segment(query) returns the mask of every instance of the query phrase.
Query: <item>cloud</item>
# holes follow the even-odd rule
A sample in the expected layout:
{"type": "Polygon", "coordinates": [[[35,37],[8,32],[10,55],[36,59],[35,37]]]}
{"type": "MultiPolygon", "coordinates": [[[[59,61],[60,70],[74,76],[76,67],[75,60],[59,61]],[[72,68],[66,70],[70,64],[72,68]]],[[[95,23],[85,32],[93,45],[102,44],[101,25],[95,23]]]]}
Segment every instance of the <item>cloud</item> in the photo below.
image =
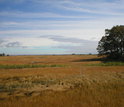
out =
{"type": "Polygon", "coordinates": [[[37,37],[23,38],[25,37],[4,38],[5,39],[1,40],[1,44],[0,47],[4,47],[8,49],[8,51],[10,47],[11,49],[18,48],[24,48],[22,49],[26,48],[28,50],[38,50],[42,49],[43,52],[41,53],[46,52],[46,50],[49,50],[49,53],[51,50],[51,54],[54,50],[56,50],[58,54],[60,49],[61,52],[61,54],[63,49],[63,53],[96,53],[96,51],[97,41],[93,41],[80,39],[72,37],[68,37],[53,35],[42,35],[44,36],[37,37]]]}
{"type": "Polygon", "coordinates": [[[21,42],[16,41],[12,42],[10,42],[12,41],[5,38],[1,38],[3,39],[0,39],[0,47],[12,48],[10,47],[14,48],[15,47],[26,48],[26,46],[22,46],[21,42]]]}
{"type": "Polygon", "coordinates": [[[124,15],[123,12],[124,11],[118,11],[116,10],[124,9],[123,2],[124,4],[124,1],[122,0],[115,0],[115,1],[113,0],[112,2],[104,1],[105,0],[101,1],[99,0],[98,2],[97,0],[95,1],[90,0],[86,1],[85,0],[77,2],[78,1],[67,0],[69,1],[58,2],[58,8],[61,8],[67,10],[78,12],[82,12],[94,14],[98,14],[102,15],[100,14],[107,15],[124,15]]]}
{"type": "Polygon", "coordinates": [[[0,27],[0,37],[4,37],[8,36],[13,37],[17,36],[24,37],[36,37],[42,34],[43,35],[61,35],[67,37],[74,37],[83,39],[87,39],[90,40],[92,38],[96,38],[96,40],[99,40],[104,34],[104,30],[108,28],[109,30],[112,26],[119,25],[123,25],[123,17],[119,17],[117,18],[107,18],[92,20],[88,20],[70,21],[49,21],[33,21],[19,22],[1,22],[0,27]]]}
{"type": "Polygon", "coordinates": [[[77,38],[71,37],[67,37],[55,35],[44,35],[39,37],[44,38],[46,38],[51,39],[58,42],[64,42],[77,43],[86,43],[90,41],[86,40],[85,40],[77,38]]]}
{"type": "Polygon", "coordinates": [[[0,38],[0,47],[5,41],[4,40],[0,38]]]}
{"type": "MultiPolygon", "coordinates": [[[[62,35],[68,37],[73,37],[75,36],[81,38],[88,39],[93,38],[97,38],[97,41],[104,33],[104,29],[109,28],[113,27],[112,26],[124,24],[123,20],[124,18],[124,12],[122,11],[124,8],[123,4],[124,0],[114,0],[113,2],[109,2],[102,0],[98,0],[94,1],[90,0],[62,0],[51,0],[28,0],[29,1],[38,7],[39,10],[32,11],[29,9],[30,11],[20,11],[20,9],[13,10],[9,11],[5,11],[5,10],[0,12],[0,16],[5,17],[0,20],[0,36],[6,36],[4,35],[11,36],[37,36],[43,33],[43,35],[62,35]],[[48,8],[44,8],[42,12],[40,8],[41,6],[42,8],[41,4],[46,6],[47,4],[48,8]],[[69,12],[67,8],[71,8],[69,10],[69,12]],[[100,15],[96,15],[97,12],[100,15]],[[87,13],[82,13],[85,11],[87,13]],[[12,32],[16,32],[17,33],[12,33],[12,32]],[[106,14],[104,15],[101,14],[106,14]]],[[[21,1],[26,2],[27,0],[23,0],[21,1]]],[[[29,8],[33,5],[31,3],[29,8]]]]}
{"type": "Polygon", "coordinates": [[[97,53],[96,50],[96,48],[98,44],[98,42],[96,41],[87,40],[75,38],[73,37],[74,38],[61,36],[53,35],[46,35],[42,36],[39,37],[43,38],[48,38],[58,42],[60,43],[56,46],[53,47],[66,50],[67,53],[79,53],[77,54],[81,53],[85,53],[83,54],[90,53],[97,53]]]}
{"type": "Polygon", "coordinates": [[[37,47],[41,47],[45,46],[43,47],[50,46],[54,46],[59,42],[56,42],[52,40],[45,38],[31,37],[7,37],[2,40],[6,42],[2,43],[2,41],[0,46],[3,47],[9,47],[7,48],[12,47],[16,47],[27,48],[37,47]]]}
{"type": "MultiPolygon", "coordinates": [[[[90,0],[86,1],[85,0],[79,1],[81,0],[75,1],[77,0],[54,0],[54,3],[53,0],[18,0],[13,0],[14,3],[18,2],[19,3],[23,3],[24,7],[26,4],[26,2],[30,2],[30,4],[28,8],[29,10],[29,11],[24,11],[20,9],[14,10],[12,7],[9,7],[13,9],[11,9],[7,11],[4,10],[0,12],[0,16],[14,18],[22,19],[22,18],[26,20],[27,19],[34,19],[38,20],[38,18],[60,18],[68,20],[71,19],[81,19],[79,20],[86,19],[93,19],[98,17],[102,18],[103,16],[104,15],[110,17],[114,17],[112,16],[119,17],[124,17],[124,12],[123,14],[124,9],[124,5],[123,7],[124,1],[122,0],[114,0],[111,2],[109,2],[102,0],[103,1],[99,0],[94,1],[90,0]],[[31,11],[33,9],[29,9],[30,8],[35,5],[37,7],[33,8],[35,9],[35,11],[31,11]],[[41,7],[45,5],[44,9],[41,7]],[[54,11],[55,9],[60,11],[54,11]],[[42,10],[44,10],[45,11],[40,11],[42,10]],[[45,8],[46,7],[48,7],[49,8],[45,8]],[[51,11],[48,11],[49,10],[51,11]]],[[[7,0],[7,1],[11,1],[12,2],[11,0],[7,0]]],[[[27,8],[24,9],[27,10],[27,8]]]]}
{"type": "Polygon", "coordinates": [[[75,12],[82,13],[88,13],[87,15],[91,14],[106,15],[110,15],[108,16],[112,15],[113,17],[113,15],[117,16],[120,15],[124,15],[123,13],[124,5],[123,7],[124,1],[122,0],[113,0],[109,1],[105,0],[94,0],[96,1],[90,0],[47,0],[43,1],[39,0],[32,0],[32,2],[36,3],[34,4],[39,4],[39,5],[44,3],[46,5],[50,7],[48,8],[55,9],[53,8],[57,9],[61,9],[61,11],[71,11],[76,13],[74,14],[78,14],[75,12]]]}
{"type": "Polygon", "coordinates": [[[67,53],[73,53],[82,54],[86,54],[90,53],[95,54],[98,52],[96,50],[97,46],[97,42],[93,44],[92,45],[92,41],[86,44],[83,44],[79,46],[59,46],[55,47],[58,48],[65,49],[67,53]]]}
{"type": "Polygon", "coordinates": [[[91,18],[95,18],[93,16],[81,15],[76,16],[72,15],[64,15],[56,13],[48,12],[29,12],[15,11],[2,11],[0,14],[0,16],[8,17],[17,18],[21,19],[21,18],[25,19],[29,19],[44,18],[57,18],[72,19],[76,19],[91,18]]]}
{"type": "Polygon", "coordinates": [[[5,47],[22,47],[20,42],[11,42],[6,44],[5,43],[5,47]]]}
{"type": "Polygon", "coordinates": [[[99,28],[104,29],[109,27],[113,27],[111,26],[116,25],[123,24],[123,21],[124,17],[104,17],[102,18],[89,19],[85,20],[57,20],[59,21],[55,20],[36,20],[20,21],[21,22],[17,21],[2,21],[0,25],[0,29],[15,30],[29,30],[27,29],[34,30],[45,30],[43,29],[47,30],[49,29],[51,30],[55,29],[56,30],[60,29],[62,30],[66,29],[70,30],[85,29],[101,29],[99,28]]]}
{"type": "MultiPolygon", "coordinates": [[[[35,38],[40,36],[38,35],[56,35],[60,36],[61,35],[67,38],[69,37],[70,38],[76,38],[89,40],[94,37],[97,38],[94,40],[99,40],[104,34],[104,29],[100,28],[102,29],[97,28],[99,29],[80,29],[76,30],[78,29],[73,30],[69,29],[61,30],[55,29],[57,30],[14,30],[0,31],[0,36],[9,37],[10,39],[18,37],[28,38],[32,37],[35,38]]],[[[106,27],[104,28],[108,28],[110,27],[106,27]]]]}

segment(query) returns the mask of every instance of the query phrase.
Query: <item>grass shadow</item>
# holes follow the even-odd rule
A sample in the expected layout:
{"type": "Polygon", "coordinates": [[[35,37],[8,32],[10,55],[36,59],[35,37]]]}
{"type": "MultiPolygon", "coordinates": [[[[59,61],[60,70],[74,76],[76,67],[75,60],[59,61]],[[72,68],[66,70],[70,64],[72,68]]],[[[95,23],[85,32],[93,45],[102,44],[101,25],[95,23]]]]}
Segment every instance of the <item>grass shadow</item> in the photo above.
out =
{"type": "Polygon", "coordinates": [[[106,58],[92,58],[88,59],[85,59],[75,60],[71,62],[86,62],[99,61],[103,61],[104,63],[105,59],[106,58]]]}
{"type": "Polygon", "coordinates": [[[74,62],[88,62],[101,61],[102,63],[115,62],[123,62],[124,64],[124,60],[118,59],[110,59],[106,57],[101,57],[103,58],[99,57],[98,58],[94,58],[82,59],[71,61],[74,62]]]}
{"type": "Polygon", "coordinates": [[[102,63],[94,64],[88,64],[88,66],[124,66],[124,62],[120,60],[117,60],[109,59],[105,57],[101,58],[96,58],[84,59],[76,60],[72,62],[88,62],[99,61],[102,63]]]}

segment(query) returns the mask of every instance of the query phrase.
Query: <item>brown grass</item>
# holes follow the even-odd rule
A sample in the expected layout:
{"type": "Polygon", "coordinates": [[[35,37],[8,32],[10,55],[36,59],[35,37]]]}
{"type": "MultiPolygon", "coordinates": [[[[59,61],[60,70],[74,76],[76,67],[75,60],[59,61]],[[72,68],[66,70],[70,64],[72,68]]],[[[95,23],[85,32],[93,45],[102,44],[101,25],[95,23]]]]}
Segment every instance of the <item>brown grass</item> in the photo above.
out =
{"type": "Polygon", "coordinates": [[[20,106],[27,107],[123,107],[124,105],[124,66],[97,66],[97,64],[103,63],[94,55],[61,55],[55,56],[57,55],[53,56],[12,56],[0,57],[0,64],[5,65],[12,65],[14,64],[19,65],[26,64],[31,65],[29,64],[42,65],[49,65],[47,64],[54,65],[52,64],[61,65],[66,65],[62,67],[29,68],[17,69],[3,69],[5,68],[0,69],[0,107],[22,107],[20,106]],[[96,64],[96,66],[86,66],[92,64],[96,64]]]}

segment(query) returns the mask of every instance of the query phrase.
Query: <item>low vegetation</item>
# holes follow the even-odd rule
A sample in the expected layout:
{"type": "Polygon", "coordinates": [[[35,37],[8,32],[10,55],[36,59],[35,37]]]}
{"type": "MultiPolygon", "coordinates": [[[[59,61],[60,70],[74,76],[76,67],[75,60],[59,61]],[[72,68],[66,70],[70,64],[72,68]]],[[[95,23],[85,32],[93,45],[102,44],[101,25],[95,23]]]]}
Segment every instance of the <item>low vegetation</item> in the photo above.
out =
{"type": "Polygon", "coordinates": [[[0,69],[17,69],[30,68],[38,68],[51,67],[64,67],[64,65],[37,65],[31,64],[33,65],[28,65],[24,64],[26,65],[0,65],[0,69]]]}

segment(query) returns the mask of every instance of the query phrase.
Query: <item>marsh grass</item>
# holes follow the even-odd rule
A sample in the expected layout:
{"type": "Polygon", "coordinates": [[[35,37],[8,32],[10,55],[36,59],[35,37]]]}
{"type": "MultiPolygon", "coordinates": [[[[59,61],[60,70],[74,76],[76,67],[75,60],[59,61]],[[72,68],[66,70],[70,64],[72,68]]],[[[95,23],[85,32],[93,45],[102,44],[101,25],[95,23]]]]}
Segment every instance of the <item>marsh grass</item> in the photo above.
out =
{"type": "Polygon", "coordinates": [[[32,84],[36,85],[40,84],[41,85],[48,85],[46,86],[51,85],[57,84],[57,81],[51,80],[35,80],[31,82],[33,83],[32,84]]]}
{"type": "Polygon", "coordinates": [[[3,64],[0,70],[0,107],[56,107],[124,107],[124,71],[123,62],[113,62],[101,63],[101,61],[94,60],[90,60],[98,57],[90,55],[89,56],[83,55],[80,56],[76,55],[67,55],[69,56],[63,55],[65,56],[43,56],[42,58],[38,58],[41,56],[17,56],[7,57],[8,61],[0,61],[1,64],[3,64]],[[40,64],[42,61],[45,66],[41,65],[40,66],[35,64],[29,65],[29,62],[33,61],[37,62],[40,64]],[[21,69],[23,68],[36,68],[34,69],[21,69]],[[6,65],[8,64],[14,64],[12,65],[6,65]],[[67,67],[63,66],[67,64],[67,67]]]}
{"type": "Polygon", "coordinates": [[[0,69],[17,69],[30,68],[39,68],[52,67],[65,67],[65,65],[55,65],[57,64],[51,65],[37,65],[31,64],[33,65],[28,65],[24,64],[26,65],[0,65],[0,69]]]}
{"type": "Polygon", "coordinates": [[[25,93],[25,97],[18,99],[15,98],[17,97],[10,98],[12,99],[7,100],[1,104],[4,107],[4,106],[11,107],[17,107],[15,106],[21,107],[22,105],[20,104],[23,104],[23,107],[40,107],[42,104],[42,107],[123,107],[123,93],[122,93],[124,88],[123,86],[123,82],[114,81],[110,81],[106,83],[104,82],[97,84],[96,83],[88,84],[87,81],[84,81],[83,84],[79,84],[81,85],[80,87],[77,83],[76,88],[65,91],[51,91],[53,90],[42,91],[42,93],[41,94],[37,96],[31,97],[33,93],[34,92],[27,92],[25,93]]]}
{"type": "Polygon", "coordinates": [[[0,93],[5,92],[14,92],[15,91],[15,87],[18,87],[14,85],[10,86],[0,85],[0,93]]]}
{"type": "Polygon", "coordinates": [[[48,87],[53,85],[58,84],[58,80],[54,79],[47,79],[41,76],[37,76],[31,77],[33,76],[29,76],[25,77],[13,77],[0,79],[0,93],[5,92],[9,93],[14,92],[18,90],[25,90],[37,87],[42,87],[40,86],[48,87]]]}

